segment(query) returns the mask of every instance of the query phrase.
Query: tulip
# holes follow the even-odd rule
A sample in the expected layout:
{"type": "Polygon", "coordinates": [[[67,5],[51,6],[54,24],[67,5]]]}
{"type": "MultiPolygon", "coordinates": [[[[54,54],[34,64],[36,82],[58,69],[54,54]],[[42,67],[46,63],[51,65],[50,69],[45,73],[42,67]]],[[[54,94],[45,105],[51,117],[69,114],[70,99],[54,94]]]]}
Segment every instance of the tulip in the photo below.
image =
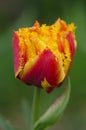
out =
{"type": "Polygon", "coordinates": [[[70,68],[73,58],[76,48],[75,32],[74,32],[76,27],[75,27],[73,23],[67,25],[66,22],[60,19],[58,19],[54,24],[50,26],[46,26],[46,24],[44,24],[40,26],[39,22],[37,20],[35,23],[32,27],[26,28],[21,28],[17,31],[14,31],[13,36],[13,45],[14,65],[14,69],[15,77],[19,79],[25,83],[29,85],[33,85],[38,87],[40,88],[44,88],[47,93],[51,92],[54,88],[59,87],[67,76],[70,69],[70,68]]]}

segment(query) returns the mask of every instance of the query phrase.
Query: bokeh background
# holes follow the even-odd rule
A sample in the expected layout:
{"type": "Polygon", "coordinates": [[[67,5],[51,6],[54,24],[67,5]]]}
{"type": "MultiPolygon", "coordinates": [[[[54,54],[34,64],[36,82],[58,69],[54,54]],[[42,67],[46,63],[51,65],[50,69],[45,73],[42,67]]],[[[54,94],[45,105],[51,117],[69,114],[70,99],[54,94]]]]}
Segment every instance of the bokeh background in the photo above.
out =
{"type": "MultiPolygon", "coordinates": [[[[18,29],[20,27],[25,27],[32,26],[35,20],[38,20],[42,25],[42,23],[51,24],[58,18],[62,18],[63,19],[69,23],[74,22],[77,27],[76,32],[76,37],[78,46],[72,66],[70,73],[72,88],[70,101],[59,123],[55,124],[51,129],[56,130],[86,130],[86,0],[59,0],[61,1],[55,0],[0,0],[0,115],[4,117],[4,119],[8,120],[16,127],[21,129],[22,130],[25,126],[25,122],[24,117],[22,111],[21,103],[23,98],[26,98],[30,104],[31,107],[32,105],[33,91],[34,87],[29,87],[26,85],[15,79],[14,75],[13,64],[12,42],[12,39],[13,31],[18,29]]],[[[45,111],[45,110],[58,95],[60,95],[61,89],[60,87],[59,89],[55,89],[52,93],[48,95],[42,90],[40,99],[41,101],[40,110],[39,112],[40,114],[45,111]]]]}

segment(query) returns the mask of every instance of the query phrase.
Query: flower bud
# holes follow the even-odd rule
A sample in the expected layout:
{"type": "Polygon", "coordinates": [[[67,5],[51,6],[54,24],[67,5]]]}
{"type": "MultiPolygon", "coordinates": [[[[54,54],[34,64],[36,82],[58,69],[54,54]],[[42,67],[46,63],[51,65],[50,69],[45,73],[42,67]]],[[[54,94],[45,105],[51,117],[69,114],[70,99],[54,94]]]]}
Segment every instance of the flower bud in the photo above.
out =
{"type": "Polygon", "coordinates": [[[75,27],[73,23],[68,25],[63,20],[59,19],[52,25],[51,26],[47,26],[44,24],[40,26],[40,24],[36,21],[33,27],[27,28],[21,28],[17,31],[14,32],[13,37],[13,45],[14,63],[14,67],[15,77],[21,80],[25,83],[29,85],[33,85],[38,87],[43,88],[48,92],[50,92],[55,88],[59,86],[63,82],[67,75],[69,71],[73,58],[76,48],[76,43],[74,31],[75,31],[75,27]]]}

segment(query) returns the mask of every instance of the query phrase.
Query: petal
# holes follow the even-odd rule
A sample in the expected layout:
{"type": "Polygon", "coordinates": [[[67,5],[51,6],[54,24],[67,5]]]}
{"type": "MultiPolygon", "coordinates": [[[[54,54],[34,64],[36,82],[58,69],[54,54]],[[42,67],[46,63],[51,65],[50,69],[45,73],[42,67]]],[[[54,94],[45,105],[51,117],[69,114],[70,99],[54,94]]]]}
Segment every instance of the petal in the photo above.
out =
{"type": "MultiPolygon", "coordinates": [[[[28,69],[26,72],[24,71],[22,79],[24,82],[30,85],[33,85],[45,88],[47,92],[49,92],[59,85],[61,78],[61,71],[59,61],[57,61],[55,57],[50,50],[44,50],[42,54],[41,54],[36,62],[33,66],[32,68],[28,69]],[[42,82],[44,81],[45,78],[47,83],[44,86],[42,82]]],[[[27,67],[29,68],[29,66],[27,67]]]]}
{"type": "Polygon", "coordinates": [[[13,37],[13,48],[14,62],[14,68],[15,76],[18,72],[19,74],[20,68],[20,51],[19,42],[19,38],[16,32],[14,32],[13,37]]]}
{"type": "Polygon", "coordinates": [[[66,37],[68,41],[69,46],[71,55],[71,60],[73,58],[76,48],[76,41],[75,40],[72,32],[69,32],[66,36],[66,37]]]}
{"type": "Polygon", "coordinates": [[[17,33],[18,32],[14,32],[13,37],[13,48],[14,62],[14,68],[15,76],[19,78],[20,78],[20,73],[21,75],[25,62],[26,64],[26,49],[24,45],[22,44],[25,44],[20,42],[20,38],[17,33]]]}

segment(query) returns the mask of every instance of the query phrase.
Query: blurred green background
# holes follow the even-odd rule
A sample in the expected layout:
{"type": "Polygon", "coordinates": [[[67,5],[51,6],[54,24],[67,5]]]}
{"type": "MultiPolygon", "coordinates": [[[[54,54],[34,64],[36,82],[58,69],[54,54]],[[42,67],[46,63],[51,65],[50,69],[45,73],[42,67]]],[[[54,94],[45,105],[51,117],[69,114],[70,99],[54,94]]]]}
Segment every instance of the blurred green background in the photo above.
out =
{"type": "MultiPolygon", "coordinates": [[[[1,58],[0,63],[0,115],[1,115],[6,119],[10,121],[14,126],[22,129],[25,125],[25,120],[24,120],[21,106],[21,102],[23,98],[27,98],[30,105],[31,106],[32,99],[33,95],[33,87],[29,87],[26,85],[15,79],[14,75],[13,64],[12,42],[12,39],[13,31],[18,29],[20,27],[27,27],[32,26],[35,20],[38,20],[41,24],[43,23],[50,24],[54,23],[57,19],[57,18],[61,18],[67,22],[68,23],[74,22],[77,27],[76,33],[76,37],[78,46],[77,49],[70,73],[72,88],[70,101],[64,114],[59,122],[60,123],[55,124],[51,129],[58,130],[86,130],[86,81],[85,83],[86,77],[86,24],[86,0],[59,0],[61,1],[55,0],[4,0],[0,0],[0,56],[1,58]]],[[[57,89],[55,89],[52,93],[48,95],[42,90],[40,99],[41,101],[40,110],[40,114],[45,111],[45,110],[61,92],[61,88],[57,89]]]]}

